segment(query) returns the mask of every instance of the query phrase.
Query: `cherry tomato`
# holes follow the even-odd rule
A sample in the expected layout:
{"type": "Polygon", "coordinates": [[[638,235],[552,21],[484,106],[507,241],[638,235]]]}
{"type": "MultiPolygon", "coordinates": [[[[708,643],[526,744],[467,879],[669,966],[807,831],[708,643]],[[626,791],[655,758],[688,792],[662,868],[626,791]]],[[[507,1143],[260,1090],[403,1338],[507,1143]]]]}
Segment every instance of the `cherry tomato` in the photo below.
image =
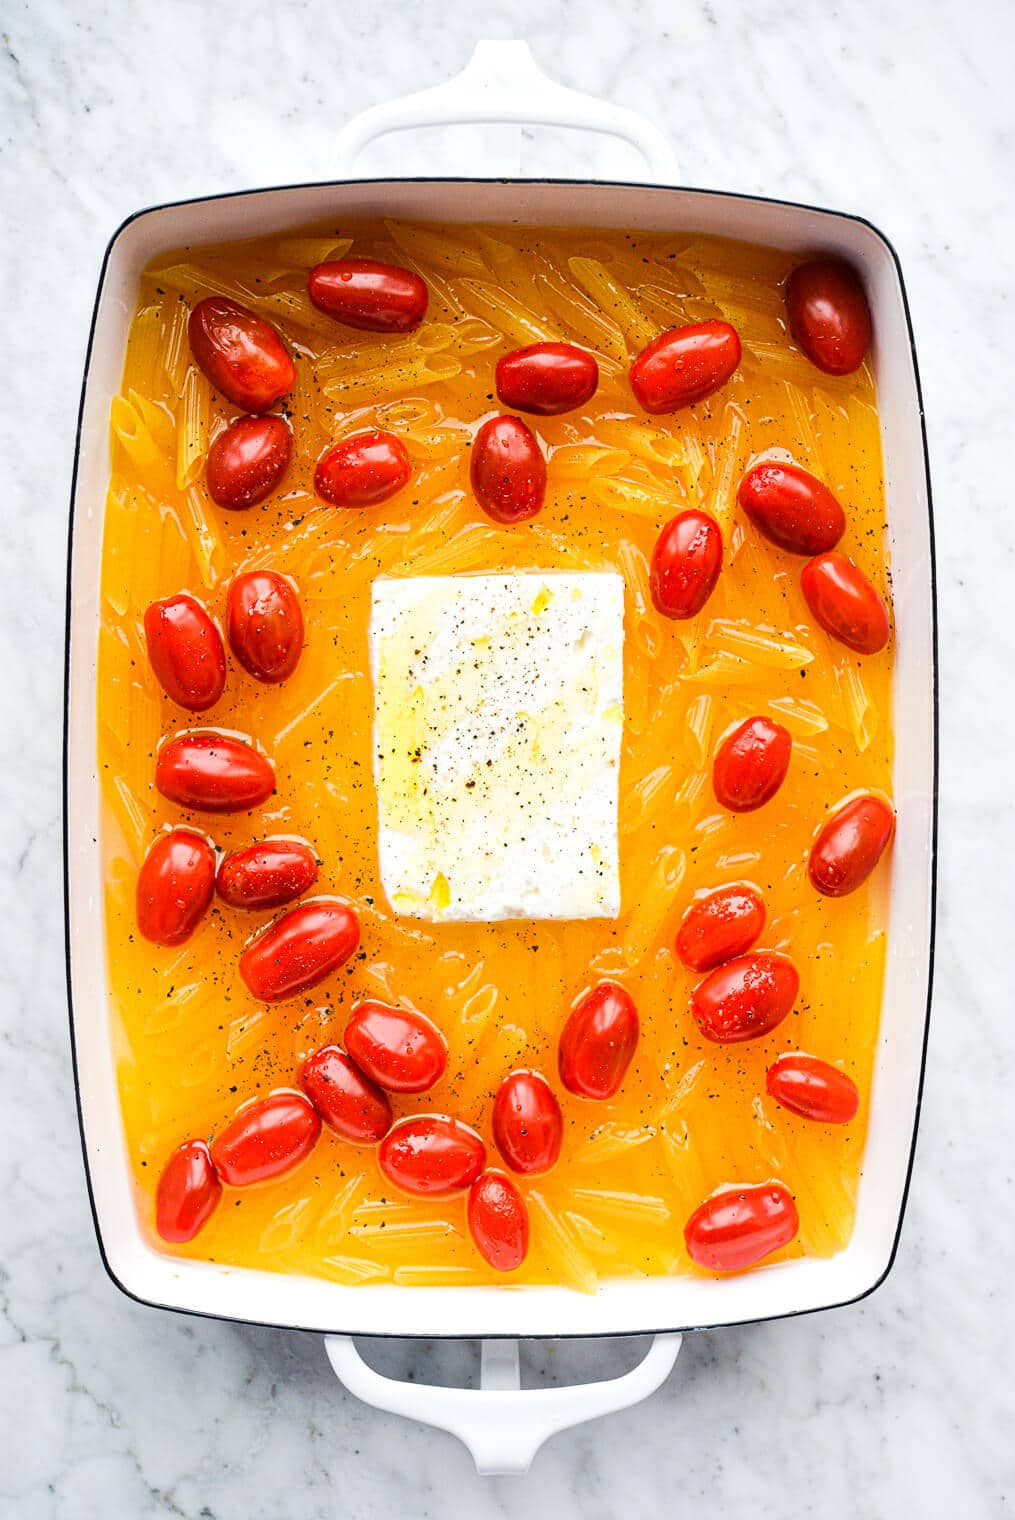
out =
{"type": "Polygon", "coordinates": [[[447,1046],[441,1032],[429,1019],[414,1010],[391,1006],[375,1000],[366,1000],[355,1005],[345,1029],[345,1044],[350,1054],[367,1076],[383,1088],[392,1092],[419,1093],[428,1090],[443,1076],[447,1063],[447,1046]]]}
{"type": "Polygon", "coordinates": [[[262,804],[275,791],[275,773],[269,761],[244,740],[212,731],[194,731],[180,734],[166,742],[159,751],[156,763],[155,784],[160,793],[182,807],[199,811],[227,813],[252,809],[262,804]]]}
{"type": "Polygon", "coordinates": [[[595,1099],[609,1099],[619,1090],[635,1050],[639,1035],[639,1022],[636,1006],[627,990],[617,982],[603,981],[583,996],[571,1012],[560,1036],[558,1062],[561,1079],[566,1088],[577,1095],[595,1099]]]}
{"type": "Polygon", "coordinates": [[[195,360],[215,387],[228,399],[248,413],[263,413],[294,388],[297,374],[291,357],[274,325],[238,303],[224,297],[209,297],[199,302],[192,311],[188,327],[190,346],[195,360]]]}
{"type": "Polygon", "coordinates": [[[815,476],[795,464],[773,460],[764,460],[748,470],[741,480],[738,489],[738,502],[754,525],[771,541],[791,553],[812,555],[832,549],[845,532],[846,520],[842,507],[827,486],[815,476]]]}
{"type": "Polygon", "coordinates": [[[255,678],[269,684],[277,684],[291,676],[299,660],[304,640],[304,623],[298,595],[289,581],[279,573],[268,570],[255,570],[237,576],[230,585],[227,606],[227,631],[232,652],[243,667],[255,678]]]}
{"type": "Polygon", "coordinates": [[[310,1056],[301,1070],[301,1086],[326,1124],[344,1139],[356,1144],[373,1144],[379,1142],[391,1127],[392,1115],[389,1098],[366,1077],[349,1055],[332,1045],[323,1047],[310,1056]]]}
{"type": "Polygon", "coordinates": [[[812,847],[808,869],[812,885],[825,896],[842,897],[858,889],[871,874],[892,837],[896,815],[890,805],[879,797],[868,794],[853,799],[838,809],[823,825],[812,847]]]}
{"type": "Polygon", "coordinates": [[[381,1170],[388,1180],[407,1192],[418,1195],[443,1196],[468,1189],[484,1169],[485,1163],[485,1148],[479,1135],[468,1125],[443,1115],[427,1114],[402,1120],[392,1127],[381,1143],[378,1160],[381,1170]]]}
{"type": "Polygon", "coordinates": [[[757,716],[741,723],[719,746],[713,763],[713,784],[716,797],[721,805],[734,812],[749,812],[761,807],[775,795],[787,775],[792,747],[791,735],[783,726],[762,716],[757,716]]]}
{"type": "Polygon", "coordinates": [[[723,553],[722,537],[716,521],[708,514],[695,510],[688,510],[673,518],[662,530],[652,556],[650,583],[653,602],[659,612],[670,618],[687,619],[699,613],[713,592],[721,569],[723,553]]]}
{"type": "Polygon", "coordinates": [[[226,854],[219,865],[216,883],[218,894],[229,905],[240,909],[256,910],[279,907],[292,901],[310,888],[318,877],[318,862],[312,848],[301,841],[280,838],[265,840],[226,854]]]}
{"type": "Polygon", "coordinates": [[[835,552],[821,555],[809,561],[801,574],[801,587],[813,617],[828,633],[858,653],[875,654],[888,643],[890,627],[887,609],[878,592],[850,558],[835,552]]]}
{"type": "Polygon", "coordinates": [[[226,662],[221,636],[205,609],[191,596],[181,593],[150,604],[144,615],[144,628],[148,657],[158,681],[171,700],[192,711],[203,711],[215,704],[222,695],[226,678],[226,662]]]}
{"type": "Polygon", "coordinates": [[[319,460],[315,471],[314,484],[317,495],[330,504],[347,508],[360,508],[382,503],[398,493],[407,483],[411,474],[411,461],[403,442],[391,432],[371,431],[354,435],[332,446],[319,460]]]}
{"type": "Polygon", "coordinates": [[[491,1170],[483,1173],[471,1186],[467,1204],[467,1216],[470,1232],[481,1255],[495,1270],[506,1272],[516,1270],[526,1258],[529,1242],[529,1222],[525,1204],[515,1185],[505,1174],[491,1170]]]}
{"type": "Polygon", "coordinates": [[[314,900],[297,907],[275,920],[247,945],[239,961],[240,973],[250,993],[261,1002],[282,1002],[312,988],[345,963],[357,948],[359,941],[359,922],[350,906],[336,901],[314,900]]]}
{"type": "Polygon", "coordinates": [[[290,465],[293,446],[292,432],[284,420],[276,416],[244,416],[235,421],[217,436],[209,448],[206,465],[206,484],[212,499],[222,507],[235,510],[245,509],[264,501],[280,484],[290,465]]]}
{"type": "Polygon", "coordinates": [[[688,1252],[695,1263],[709,1270],[729,1272],[744,1270],[793,1240],[799,1228],[797,1209],[789,1190],[780,1183],[767,1183],[759,1186],[726,1189],[706,1200],[688,1219],[684,1233],[688,1252]]]}
{"type": "Polygon", "coordinates": [[[175,829],[158,837],[149,850],[139,872],[136,890],[136,915],[140,934],[154,943],[167,946],[183,944],[194,933],[211,902],[215,875],[215,851],[203,836],[187,829],[175,829]]]}
{"type": "Polygon", "coordinates": [[[538,443],[530,429],[517,417],[502,415],[490,419],[480,427],[473,444],[470,471],[472,489],[480,506],[494,521],[510,525],[537,515],[543,506],[546,484],[546,464],[538,443]]]}
{"type": "Polygon", "coordinates": [[[827,373],[842,375],[856,370],[863,362],[871,340],[871,317],[864,290],[850,266],[838,260],[817,260],[800,265],[793,272],[787,285],[786,300],[792,336],[813,364],[827,373]]]}
{"type": "Polygon", "coordinates": [[[362,258],[348,258],[320,263],[311,271],[308,282],[308,294],[315,307],[347,326],[361,330],[394,333],[408,332],[419,326],[428,306],[428,288],[420,276],[406,269],[362,258]]]}
{"type": "Polygon", "coordinates": [[[214,1212],[221,1198],[222,1186],[212,1161],[208,1147],[204,1140],[189,1140],[177,1148],[170,1157],[160,1177],[156,1194],[156,1228],[159,1235],[168,1242],[179,1243],[187,1242],[196,1236],[214,1212]]]}
{"type": "Polygon", "coordinates": [[[508,1166],[516,1172],[532,1174],[546,1172],[555,1165],[559,1157],[563,1136],[563,1116],[558,1101],[549,1084],[541,1074],[530,1070],[517,1070],[505,1077],[498,1090],[493,1109],[492,1124],[495,1143],[508,1166]]]}
{"type": "Polygon", "coordinates": [[[760,1037],[770,1032],[791,1012],[799,990],[799,976],[793,963],[786,956],[772,952],[752,952],[730,960],[711,972],[693,991],[691,1007],[694,1019],[705,1038],[717,1043],[734,1043],[760,1037]]]}
{"type": "Polygon", "coordinates": [[[684,917],[675,942],[677,954],[685,966],[700,972],[709,970],[747,951],[759,938],[765,924],[766,912],[763,899],[757,889],[742,883],[735,883],[715,890],[693,902],[684,917]]]}
{"type": "Polygon", "coordinates": [[[230,1186],[245,1186],[283,1175],[300,1163],[311,1152],[320,1132],[321,1120],[308,1098],[298,1091],[282,1090],[247,1105],[211,1144],[211,1158],[221,1177],[230,1186]]]}
{"type": "Polygon", "coordinates": [[[630,373],[631,385],[639,405],[652,414],[670,413],[701,401],[724,385],[736,371],[741,359],[741,344],[736,330],[724,321],[710,320],[701,323],[668,330],[647,345],[634,361],[630,373]]]}
{"type": "Polygon", "coordinates": [[[551,415],[564,413],[584,405],[596,392],[599,376],[598,364],[592,354],[571,344],[545,341],[515,350],[500,358],[496,367],[496,388],[498,399],[506,407],[528,413],[551,415]]]}
{"type": "Polygon", "coordinates": [[[856,1114],[859,1104],[859,1093],[856,1085],[847,1074],[830,1064],[815,1057],[802,1054],[791,1054],[778,1058],[768,1069],[766,1080],[767,1091],[780,1105],[805,1118],[828,1124],[847,1124],[856,1114]]]}

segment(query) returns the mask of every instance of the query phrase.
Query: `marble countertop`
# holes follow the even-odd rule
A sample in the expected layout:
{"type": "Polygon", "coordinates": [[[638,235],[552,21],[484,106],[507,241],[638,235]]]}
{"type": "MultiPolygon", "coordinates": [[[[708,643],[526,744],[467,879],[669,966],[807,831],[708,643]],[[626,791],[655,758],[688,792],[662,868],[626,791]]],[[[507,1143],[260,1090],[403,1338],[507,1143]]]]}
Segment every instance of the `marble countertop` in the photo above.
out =
{"type": "MultiPolygon", "coordinates": [[[[1012,1128],[1015,1045],[1010,948],[1015,906],[1010,768],[1015,741],[1010,690],[1015,517],[1009,497],[1015,338],[1015,101],[1010,78],[1015,9],[999,0],[858,0],[846,7],[815,0],[631,0],[631,4],[490,0],[479,19],[474,4],[295,0],[222,8],[191,0],[8,0],[2,21],[0,181],[6,212],[0,259],[8,391],[0,420],[7,485],[0,510],[4,582],[0,652],[9,718],[0,730],[3,955],[0,1129],[0,1431],[0,1513],[22,1520],[181,1517],[192,1520],[544,1516],[806,1517],[1006,1514],[1015,1495],[1012,1128]],[[565,83],[646,111],[672,136],[687,182],[784,196],[858,211],[889,232],[906,270],[924,382],[937,513],[943,702],[941,899],[935,1008],[918,1160],[898,1261],[886,1285],[863,1305],[800,1320],[689,1337],[672,1378],[647,1405],[553,1439],[524,1480],[480,1480],[455,1439],[369,1410],[338,1388],[318,1338],[174,1317],[129,1303],[106,1279],[95,1248],[79,1153],[66,1025],[61,925],[59,752],[65,526],[80,372],[99,260],[110,232],[131,209],[166,198],[328,174],[333,133],[356,109],[447,77],[464,65],[480,27],[485,37],[527,37],[539,61],[565,83]]],[[[386,1347],[384,1364],[449,1381],[467,1365],[465,1347],[386,1347]]],[[[546,1346],[531,1354],[535,1378],[551,1381],[590,1358],[587,1350],[546,1346]]],[[[631,1351],[599,1346],[596,1368],[618,1371],[631,1351]]]]}

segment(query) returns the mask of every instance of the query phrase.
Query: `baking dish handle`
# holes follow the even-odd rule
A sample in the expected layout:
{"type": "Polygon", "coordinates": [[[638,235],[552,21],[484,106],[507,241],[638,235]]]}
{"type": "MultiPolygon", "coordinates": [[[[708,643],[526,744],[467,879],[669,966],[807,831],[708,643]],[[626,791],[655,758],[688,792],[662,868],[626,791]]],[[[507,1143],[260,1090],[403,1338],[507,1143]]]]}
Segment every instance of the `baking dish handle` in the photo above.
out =
{"type": "Polygon", "coordinates": [[[475,1460],[477,1471],[484,1475],[523,1475],[545,1441],[557,1432],[633,1405],[651,1395],[665,1380],[674,1365],[682,1341],[679,1334],[655,1335],[643,1360],[628,1373],[608,1381],[548,1389],[521,1389],[518,1344],[516,1340],[484,1340],[481,1344],[481,1380],[479,1389],[450,1388],[399,1381],[376,1372],[363,1360],[351,1336],[326,1336],[325,1346],[334,1371],[349,1392],[374,1407],[448,1431],[464,1442],[475,1460]]]}
{"type": "MultiPolygon", "coordinates": [[[[669,185],[676,180],[676,163],[666,137],[651,121],[633,111],[558,84],[538,66],[525,41],[480,41],[465,69],[447,82],[364,110],[344,127],[338,137],[339,170],[347,177],[355,177],[356,160],[367,145],[383,135],[426,127],[472,124],[505,124],[551,126],[577,129],[619,138],[637,150],[644,159],[649,180],[669,185]]],[[[502,156],[499,161],[484,148],[482,177],[495,178],[519,173],[520,138],[509,163],[502,156]]]]}

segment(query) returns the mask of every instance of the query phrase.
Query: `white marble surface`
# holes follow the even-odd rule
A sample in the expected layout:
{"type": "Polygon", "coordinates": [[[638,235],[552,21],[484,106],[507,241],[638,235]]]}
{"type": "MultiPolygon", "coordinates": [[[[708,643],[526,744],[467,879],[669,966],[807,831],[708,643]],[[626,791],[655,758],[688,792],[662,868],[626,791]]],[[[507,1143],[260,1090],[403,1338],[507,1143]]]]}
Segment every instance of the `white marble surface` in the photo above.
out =
{"type": "MultiPolygon", "coordinates": [[[[253,0],[243,7],[149,0],[6,2],[0,21],[0,164],[5,367],[2,640],[6,720],[0,731],[2,984],[0,1514],[21,1520],[182,1517],[192,1520],[520,1515],[774,1517],[1005,1515],[1014,1499],[1012,1086],[1013,1082],[1011,713],[1013,526],[1011,483],[1015,128],[1015,9],[1004,0],[782,0],[590,0],[572,7],[531,0],[354,5],[348,0],[253,0]],[[899,1258],[889,1282],[865,1305],[810,1319],[690,1338],[670,1382],[647,1406],[553,1440],[525,1480],[480,1481],[454,1439],[374,1413],[341,1392],[316,1338],[175,1318],[128,1303],[104,1277],[91,1233],[72,1099],[61,949],[59,748],[65,521],[80,370],[98,264],[109,232],[132,208],[165,198],[327,173],[331,133],[352,111],[457,71],[478,36],[528,36],[539,59],[567,83],[648,111],[673,135],[688,182],[795,197],[863,212],[892,236],[907,273],[924,379],[937,509],[943,692],[942,868],[937,993],[918,1163],[899,1258]]],[[[467,1362],[462,1347],[415,1353],[421,1374],[450,1376],[467,1362]]],[[[547,1349],[533,1363],[546,1379],[577,1353],[547,1349]]]]}

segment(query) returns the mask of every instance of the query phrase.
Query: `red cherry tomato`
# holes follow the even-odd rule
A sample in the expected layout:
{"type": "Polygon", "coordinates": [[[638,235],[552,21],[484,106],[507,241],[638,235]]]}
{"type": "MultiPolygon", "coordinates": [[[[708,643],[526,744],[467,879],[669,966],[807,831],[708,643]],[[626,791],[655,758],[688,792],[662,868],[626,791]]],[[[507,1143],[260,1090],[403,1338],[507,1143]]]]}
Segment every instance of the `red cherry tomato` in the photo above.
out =
{"type": "Polygon", "coordinates": [[[789,732],[781,725],[760,715],[745,721],[726,737],[717,750],[713,766],[713,785],[717,800],[730,811],[745,812],[756,810],[771,799],[784,781],[790,761],[792,742],[789,732]]]}
{"type": "Polygon", "coordinates": [[[554,1166],[559,1158],[563,1136],[563,1118],[559,1103],[549,1084],[541,1074],[528,1070],[517,1070],[505,1077],[498,1090],[493,1109],[492,1124],[495,1143],[508,1166],[516,1172],[530,1174],[546,1172],[554,1166]]]}
{"type": "Polygon", "coordinates": [[[149,661],[160,684],[172,701],[192,711],[203,711],[215,704],[222,695],[226,678],[225,656],[221,636],[205,609],[191,596],[181,593],[172,597],[151,603],[144,615],[144,630],[149,661]]]}
{"type": "Polygon", "coordinates": [[[582,406],[596,393],[599,375],[598,364],[592,354],[571,344],[545,341],[515,350],[500,358],[496,367],[496,390],[499,401],[510,409],[542,415],[561,414],[582,406]]]}
{"type": "Polygon", "coordinates": [[[390,1101],[382,1091],[366,1077],[352,1059],[336,1046],[324,1046],[309,1057],[301,1071],[301,1086],[326,1124],[342,1138],[355,1144],[373,1144],[379,1142],[391,1127],[392,1117],[390,1101]]]}
{"type": "Polygon", "coordinates": [[[302,1093],[284,1089],[246,1106],[211,1144],[211,1158],[221,1177],[228,1185],[241,1187],[279,1176],[293,1169],[310,1153],[320,1133],[321,1121],[312,1104],[302,1093]]]}
{"type": "Polygon", "coordinates": [[[224,297],[208,297],[194,307],[189,320],[189,340],[194,359],[215,387],[228,399],[248,413],[263,413],[294,388],[296,373],[292,358],[273,324],[238,303],[224,297]]]}
{"type": "Polygon", "coordinates": [[[670,618],[687,619],[699,613],[713,592],[721,569],[723,553],[722,537],[716,521],[708,514],[695,510],[688,510],[673,518],[662,530],[652,556],[650,583],[653,602],[659,612],[670,618]]]}
{"type": "Polygon", "coordinates": [[[890,805],[879,797],[867,794],[853,799],[838,809],[823,825],[812,847],[808,869],[812,885],[825,896],[842,897],[858,889],[870,876],[892,837],[896,815],[890,805]]]}
{"type": "Polygon", "coordinates": [[[842,375],[856,370],[863,362],[871,340],[871,317],[865,294],[853,270],[839,260],[817,260],[800,265],[793,272],[787,285],[786,300],[792,336],[813,364],[827,373],[842,375]]]}
{"type": "Polygon", "coordinates": [[[510,525],[537,515],[543,506],[546,484],[546,464],[538,443],[530,429],[517,417],[502,415],[490,419],[480,427],[473,444],[470,471],[472,489],[480,506],[495,522],[510,525]]]}
{"type": "Polygon", "coordinates": [[[280,484],[290,465],[293,446],[292,431],[281,417],[244,416],[236,420],[215,438],[208,452],[206,466],[206,485],[212,498],[219,506],[234,510],[245,509],[264,501],[280,484]]]}
{"type": "Polygon", "coordinates": [[[875,654],[887,644],[890,634],[888,611],[878,592],[850,558],[835,552],[820,555],[806,564],[801,576],[801,587],[813,617],[829,634],[860,654],[875,654]]]}
{"type": "Polygon", "coordinates": [[[289,903],[309,889],[318,877],[318,862],[312,849],[303,842],[281,838],[265,840],[226,854],[219,865],[216,883],[218,894],[230,906],[250,910],[273,908],[289,903]]]}
{"type": "Polygon", "coordinates": [[[413,1010],[391,1006],[375,1000],[366,1000],[355,1005],[345,1029],[345,1044],[350,1054],[367,1076],[383,1088],[392,1092],[419,1093],[428,1090],[443,1076],[447,1063],[447,1045],[439,1029],[423,1015],[413,1010]]]}
{"type": "Polygon", "coordinates": [[[736,371],[741,359],[741,344],[736,330],[727,322],[710,320],[701,323],[668,330],[651,342],[635,359],[630,372],[631,385],[639,405],[652,414],[670,413],[703,400],[724,385],[736,371]]]}
{"type": "Polygon", "coordinates": [[[203,836],[187,829],[175,829],[161,835],[151,846],[139,872],[136,891],[136,912],[139,931],[147,939],[157,944],[169,946],[182,944],[193,934],[208,908],[213,893],[215,872],[215,851],[203,836]]]}
{"type": "Polygon", "coordinates": [[[735,1043],[763,1036],[776,1027],[792,1010],[799,990],[799,974],[789,957],[773,952],[753,952],[730,960],[711,972],[695,989],[692,996],[692,1014],[702,1034],[714,1043],[735,1043]]]}
{"type": "Polygon", "coordinates": [[[164,1240],[174,1243],[187,1242],[196,1236],[214,1212],[222,1193],[222,1186],[212,1161],[207,1144],[202,1140],[189,1140],[177,1148],[170,1157],[160,1177],[156,1194],[156,1230],[164,1240]]]}
{"type": "Polygon", "coordinates": [[[612,981],[604,981],[585,994],[572,1010],[561,1034],[558,1055],[559,1074],[564,1085],[571,1093],[594,1099],[609,1099],[619,1090],[635,1050],[639,1035],[639,1023],[636,1005],[624,987],[612,981]]]}
{"type": "Polygon", "coordinates": [[[845,532],[846,520],[842,507],[827,486],[815,476],[795,464],[766,459],[757,464],[744,475],[738,487],[738,502],[754,525],[771,541],[791,553],[812,555],[832,549],[845,532]]]}
{"type": "Polygon", "coordinates": [[[230,646],[239,663],[255,678],[269,684],[277,684],[291,676],[299,660],[304,640],[304,623],[298,595],[289,581],[282,575],[269,570],[255,570],[237,576],[230,585],[227,606],[227,627],[230,646]]]}
{"type": "Polygon", "coordinates": [[[308,294],[316,307],[345,325],[360,330],[394,333],[408,332],[419,326],[428,306],[428,288],[420,276],[406,269],[362,258],[348,258],[320,263],[311,271],[308,282],[308,294]]]}
{"type": "Polygon", "coordinates": [[[799,1228],[797,1209],[787,1188],[780,1183],[768,1183],[760,1186],[727,1189],[706,1200],[688,1219],[684,1233],[688,1252],[695,1263],[709,1270],[728,1272],[744,1270],[793,1240],[799,1228]]]}
{"type": "Polygon", "coordinates": [[[402,440],[390,432],[372,431],[354,435],[332,446],[319,460],[315,471],[314,484],[317,495],[330,504],[347,508],[359,508],[379,504],[391,498],[405,486],[411,476],[411,461],[402,440]]]}
{"type": "Polygon", "coordinates": [[[805,1118],[828,1124],[847,1124],[856,1114],[859,1104],[859,1091],[848,1075],[829,1063],[808,1055],[791,1054],[779,1058],[769,1067],[766,1078],[767,1091],[780,1105],[805,1118]]]}
{"type": "Polygon", "coordinates": [[[487,1170],[476,1180],[470,1189],[467,1206],[467,1216],[470,1232],[481,1255],[495,1270],[506,1272],[516,1270],[526,1258],[529,1242],[529,1222],[525,1204],[513,1182],[503,1173],[487,1170]]]}
{"type": "Polygon", "coordinates": [[[749,950],[760,936],[765,924],[766,912],[763,899],[757,889],[742,883],[735,883],[715,890],[693,902],[684,917],[675,942],[677,954],[685,966],[700,972],[709,970],[749,950]]]}
{"type": "Polygon", "coordinates": [[[269,761],[248,743],[235,737],[211,731],[182,733],[166,742],[159,751],[156,763],[155,784],[161,794],[182,807],[200,811],[224,813],[249,810],[262,804],[275,791],[276,775],[269,761]]]}
{"type": "Polygon", "coordinates": [[[264,1002],[282,1002],[313,988],[346,962],[359,944],[359,922],[353,910],[344,903],[315,899],[297,907],[274,921],[246,947],[239,961],[240,973],[248,989],[257,1000],[264,1002]]]}
{"type": "Polygon", "coordinates": [[[485,1148],[479,1135],[469,1126],[443,1115],[428,1114],[403,1120],[393,1126],[381,1143],[378,1160],[381,1170],[388,1180],[406,1192],[419,1195],[442,1196],[468,1189],[484,1169],[485,1163],[485,1148]]]}

